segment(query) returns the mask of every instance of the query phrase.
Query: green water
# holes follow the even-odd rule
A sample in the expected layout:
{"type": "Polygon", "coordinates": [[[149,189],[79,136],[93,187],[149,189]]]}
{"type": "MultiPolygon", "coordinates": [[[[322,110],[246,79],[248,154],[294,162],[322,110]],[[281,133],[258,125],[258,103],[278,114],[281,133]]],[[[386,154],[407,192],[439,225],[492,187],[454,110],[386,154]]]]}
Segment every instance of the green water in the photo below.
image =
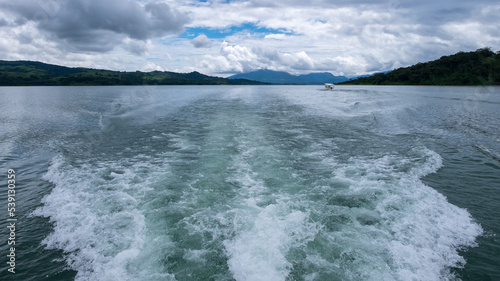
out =
{"type": "MultiPolygon", "coordinates": [[[[318,91],[319,86],[231,86],[183,87],[33,87],[1,88],[1,170],[16,169],[16,186],[16,274],[8,272],[7,211],[0,222],[5,243],[0,244],[3,257],[0,279],[17,280],[497,280],[500,276],[499,244],[500,132],[500,89],[493,87],[338,87],[332,92],[318,91]]],[[[0,198],[7,208],[7,187],[4,183],[0,198]]]]}

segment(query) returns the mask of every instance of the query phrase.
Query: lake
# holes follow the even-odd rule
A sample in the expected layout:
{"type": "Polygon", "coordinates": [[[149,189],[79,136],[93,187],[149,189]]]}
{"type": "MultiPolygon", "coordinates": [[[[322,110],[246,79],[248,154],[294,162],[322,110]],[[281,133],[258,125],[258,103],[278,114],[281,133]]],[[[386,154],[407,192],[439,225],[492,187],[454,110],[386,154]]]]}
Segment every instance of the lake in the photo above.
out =
{"type": "Polygon", "coordinates": [[[1,206],[0,280],[19,280],[398,280],[500,280],[500,87],[362,86],[336,86],[335,91],[322,91],[320,86],[125,86],[121,87],[0,87],[0,126],[1,206]],[[16,181],[7,182],[13,173],[16,181]]]}

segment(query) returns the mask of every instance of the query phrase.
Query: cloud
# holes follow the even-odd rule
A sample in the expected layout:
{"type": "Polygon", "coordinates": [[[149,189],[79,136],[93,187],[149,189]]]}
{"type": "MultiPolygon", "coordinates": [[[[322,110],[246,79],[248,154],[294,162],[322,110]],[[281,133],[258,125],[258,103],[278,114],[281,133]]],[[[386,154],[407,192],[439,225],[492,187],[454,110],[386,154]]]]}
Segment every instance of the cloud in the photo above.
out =
{"type": "Polygon", "coordinates": [[[127,70],[142,69],[150,60],[167,71],[198,71],[208,74],[243,72],[264,68],[300,73],[328,71],[334,74],[355,75],[371,73],[431,60],[460,51],[469,51],[486,46],[500,50],[500,36],[498,15],[500,8],[497,0],[445,0],[441,1],[429,0],[416,1],[404,0],[312,0],[308,1],[294,0],[180,1],[158,0],[0,0],[0,59],[29,59],[74,66],[98,67],[127,70]],[[196,39],[181,33],[184,27],[195,31],[196,39]]]}
{"type": "Polygon", "coordinates": [[[226,69],[220,69],[221,72],[229,71],[244,72],[259,68],[263,64],[258,60],[260,59],[253,51],[246,47],[237,45],[233,46],[229,46],[227,42],[223,42],[220,48],[219,57],[215,60],[220,63],[223,60],[226,69]]]}
{"type": "Polygon", "coordinates": [[[123,41],[123,48],[133,54],[138,55],[144,55],[146,54],[148,50],[152,48],[152,44],[150,40],[144,41],[131,39],[126,37],[123,41]]]}
{"type": "Polygon", "coordinates": [[[162,67],[152,62],[147,62],[141,69],[141,71],[145,72],[156,71],[164,71],[166,70],[162,67]]]}
{"type": "Polygon", "coordinates": [[[173,9],[165,3],[149,3],[142,5],[136,1],[126,0],[104,0],[58,1],[52,0],[46,1],[18,0],[6,3],[1,3],[0,7],[15,14],[17,19],[35,23],[39,30],[49,39],[57,42],[70,51],[83,51],[104,52],[112,50],[115,46],[120,44],[126,38],[144,41],[148,39],[161,37],[171,33],[181,32],[185,24],[189,22],[189,18],[185,14],[173,9]]]}
{"type": "Polygon", "coordinates": [[[285,34],[267,34],[269,35],[265,35],[264,38],[267,39],[283,40],[286,39],[287,35],[285,34]]]}
{"type": "Polygon", "coordinates": [[[195,48],[208,48],[212,46],[212,42],[206,35],[202,34],[191,40],[191,42],[195,48]]]}
{"type": "Polygon", "coordinates": [[[273,48],[261,47],[256,47],[250,48],[238,45],[230,45],[224,41],[221,45],[218,55],[208,55],[202,63],[206,67],[210,68],[211,72],[223,73],[240,72],[246,72],[264,68],[276,70],[309,70],[314,69],[314,63],[307,53],[303,51],[294,53],[285,53],[273,48]]]}

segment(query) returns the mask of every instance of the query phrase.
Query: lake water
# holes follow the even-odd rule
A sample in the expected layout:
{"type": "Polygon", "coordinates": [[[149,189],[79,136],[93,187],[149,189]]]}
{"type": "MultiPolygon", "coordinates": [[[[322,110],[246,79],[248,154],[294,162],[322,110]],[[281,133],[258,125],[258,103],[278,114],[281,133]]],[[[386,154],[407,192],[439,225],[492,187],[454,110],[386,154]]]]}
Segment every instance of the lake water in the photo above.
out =
{"type": "Polygon", "coordinates": [[[132,87],[0,87],[0,203],[0,231],[1,280],[291,280],[500,280],[500,87],[405,87],[337,86],[334,91],[321,91],[321,86],[139,86],[132,87]],[[7,169],[15,170],[15,231],[9,230],[7,169]],[[15,235],[15,274],[10,272],[8,237],[15,235]]]}

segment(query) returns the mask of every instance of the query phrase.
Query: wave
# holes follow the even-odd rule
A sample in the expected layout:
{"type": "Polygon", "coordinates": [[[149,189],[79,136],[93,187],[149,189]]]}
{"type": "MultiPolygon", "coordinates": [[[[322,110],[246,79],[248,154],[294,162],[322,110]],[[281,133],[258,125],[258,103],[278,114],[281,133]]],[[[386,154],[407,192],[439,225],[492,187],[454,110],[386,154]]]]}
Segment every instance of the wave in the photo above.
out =
{"type": "Polygon", "coordinates": [[[62,249],[67,265],[77,272],[75,280],[135,280],[144,274],[150,277],[161,277],[164,281],[172,277],[169,273],[156,272],[151,268],[156,262],[150,258],[149,251],[156,246],[149,241],[146,218],[140,206],[147,195],[151,190],[149,181],[160,173],[158,169],[150,170],[153,166],[143,164],[137,159],[125,160],[120,163],[88,163],[70,164],[68,160],[59,155],[54,158],[48,171],[43,178],[55,185],[51,193],[42,199],[43,206],[34,211],[34,215],[48,217],[54,226],[53,232],[41,242],[49,249],[62,249]]]}
{"type": "Polygon", "coordinates": [[[47,249],[62,249],[68,267],[78,272],[75,280],[290,280],[451,280],[456,278],[452,269],[465,265],[465,261],[458,251],[476,245],[475,240],[482,232],[481,226],[475,222],[467,211],[449,203],[444,196],[422,182],[421,178],[440,169],[443,161],[438,154],[424,147],[415,147],[402,154],[353,155],[348,158],[336,157],[334,152],[343,148],[336,138],[318,140],[314,133],[299,126],[277,132],[266,127],[266,120],[247,113],[239,107],[245,107],[230,97],[231,108],[212,113],[203,128],[185,127],[180,131],[152,130],[152,134],[166,139],[163,152],[106,161],[93,158],[82,160],[68,159],[61,155],[54,158],[44,178],[55,186],[42,201],[43,205],[33,214],[49,218],[54,231],[42,241],[47,249]]]}

